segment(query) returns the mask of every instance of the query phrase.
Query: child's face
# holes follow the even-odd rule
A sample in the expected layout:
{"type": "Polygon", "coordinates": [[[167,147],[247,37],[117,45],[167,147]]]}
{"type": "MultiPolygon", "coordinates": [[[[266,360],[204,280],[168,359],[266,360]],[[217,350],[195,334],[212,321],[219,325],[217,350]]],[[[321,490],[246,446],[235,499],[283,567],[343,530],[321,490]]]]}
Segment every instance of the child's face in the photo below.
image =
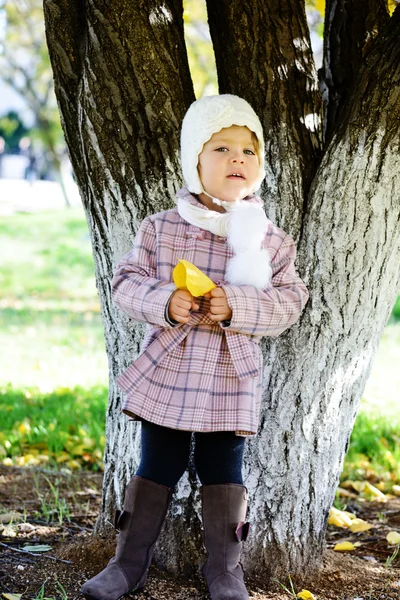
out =
{"type": "MultiPolygon", "coordinates": [[[[204,145],[198,161],[198,171],[204,190],[213,197],[230,202],[242,199],[254,191],[254,186],[259,174],[259,161],[255,143],[256,139],[254,134],[247,127],[233,125],[214,134],[204,145]]],[[[198,198],[203,201],[209,198],[201,193],[198,198]]]]}

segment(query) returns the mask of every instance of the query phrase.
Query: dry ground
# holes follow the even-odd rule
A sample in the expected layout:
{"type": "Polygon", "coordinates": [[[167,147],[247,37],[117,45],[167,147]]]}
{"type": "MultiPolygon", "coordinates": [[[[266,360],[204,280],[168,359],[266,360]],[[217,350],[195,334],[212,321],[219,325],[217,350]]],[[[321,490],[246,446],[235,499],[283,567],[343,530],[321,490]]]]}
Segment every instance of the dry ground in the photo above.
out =
{"type": "MultiPolygon", "coordinates": [[[[44,598],[71,599],[80,598],[79,589],[82,583],[101,569],[113,553],[114,537],[93,538],[91,534],[100,505],[102,475],[82,472],[69,476],[24,468],[0,467],[0,513],[18,511],[24,515],[23,521],[32,525],[31,531],[20,531],[25,527],[13,525],[15,534],[3,530],[0,540],[0,593],[24,594],[22,599],[44,598]],[[52,550],[45,555],[35,555],[17,552],[26,543],[51,545],[52,550]],[[63,499],[70,508],[69,521],[56,522],[63,505],[63,499]],[[46,523],[43,514],[54,509],[51,524],[46,523]],[[50,486],[56,484],[61,493],[57,501],[50,486]],[[63,597],[60,583],[66,592],[63,597]]],[[[388,530],[400,530],[400,499],[383,504],[364,502],[355,506],[358,516],[374,524],[373,530],[351,536],[352,542],[356,539],[362,543],[352,555],[333,552],[332,545],[347,536],[345,530],[329,527],[324,565],[318,577],[312,580],[294,581],[296,592],[303,587],[312,591],[318,600],[400,600],[400,558],[396,557],[389,568],[384,564],[393,552],[385,540],[388,530]]],[[[130,596],[136,600],[188,599],[205,600],[209,598],[202,580],[179,580],[151,566],[148,583],[144,592],[130,596]]],[[[277,585],[255,580],[247,582],[251,598],[259,600],[283,600],[291,597],[277,585]]]]}

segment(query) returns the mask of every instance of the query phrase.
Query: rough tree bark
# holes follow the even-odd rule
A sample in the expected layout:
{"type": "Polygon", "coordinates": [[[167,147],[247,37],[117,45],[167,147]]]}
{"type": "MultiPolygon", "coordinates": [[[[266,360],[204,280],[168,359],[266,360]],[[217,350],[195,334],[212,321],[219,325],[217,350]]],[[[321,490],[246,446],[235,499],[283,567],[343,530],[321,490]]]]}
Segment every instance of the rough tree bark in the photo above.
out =
{"type": "MultiPolygon", "coordinates": [[[[299,0],[286,0],[267,10],[262,0],[251,2],[251,10],[238,3],[218,0],[208,7],[222,92],[238,93],[247,98],[262,117],[266,129],[268,177],[263,193],[271,217],[295,235],[299,245],[298,268],[310,288],[311,299],[301,321],[275,341],[265,340],[264,398],[259,436],[248,443],[244,479],[250,491],[253,533],[246,545],[243,560],[248,573],[268,574],[299,573],[317,567],[323,551],[328,512],[333,500],[357,408],[378,342],[399,289],[400,229],[400,201],[395,191],[400,183],[400,171],[396,163],[399,147],[400,7],[371,45],[359,67],[359,73],[326,148],[323,144],[321,106],[304,13],[304,4],[299,0]]],[[[137,2],[87,0],[83,12],[79,0],[44,0],[47,36],[65,133],[91,231],[110,368],[110,398],[108,412],[103,505],[99,529],[122,499],[123,490],[138,461],[138,426],[127,423],[119,413],[120,397],[113,380],[138,353],[142,327],[133,325],[111,305],[110,280],[114,265],[132,243],[135,230],[144,215],[171,206],[180,180],[178,157],[180,120],[194,98],[183,38],[182,5],[179,0],[137,2]]],[[[157,556],[160,564],[186,574],[196,570],[201,560],[197,482],[190,471],[179,485],[157,556]]]]}
{"type": "Polygon", "coordinates": [[[352,87],[362,65],[364,58],[375,38],[389,20],[386,0],[353,0],[349,2],[345,0],[327,0],[325,12],[324,35],[324,50],[323,65],[319,72],[320,84],[324,99],[325,109],[324,132],[327,139],[331,137],[336,124],[341,117],[341,112],[352,87]]]}

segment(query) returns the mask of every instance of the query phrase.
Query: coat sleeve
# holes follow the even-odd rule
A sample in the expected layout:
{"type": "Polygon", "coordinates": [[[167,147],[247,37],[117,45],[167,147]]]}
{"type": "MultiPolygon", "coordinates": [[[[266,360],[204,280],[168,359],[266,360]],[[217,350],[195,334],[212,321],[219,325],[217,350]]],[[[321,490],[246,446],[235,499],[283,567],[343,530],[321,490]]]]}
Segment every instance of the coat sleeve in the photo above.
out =
{"type": "Polygon", "coordinates": [[[137,234],[133,250],[123,257],[118,265],[112,280],[112,293],[114,301],[118,307],[136,321],[148,323],[155,326],[170,328],[174,326],[167,318],[167,308],[171,295],[177,288],[173,282],[164,281],[157,278],[156,258],[156,232],[152,222],[147,216],[142,223],[137,234]]]}
{"type": "Polygon", "coordinates": [[[276,337],[296,322],[300,315],[308,299],[309,295],[304,283],[297,274],[294,264],[296,256],[296,247],[292,237],[286,234],[281,244],[271,262],[272,272],[272,283],[262,290],[250,285],[221,285],[227,296],[228,303],[232,311],[231,323],[228,327],[221,326],[225,329],[250,335],[276,337]]]}

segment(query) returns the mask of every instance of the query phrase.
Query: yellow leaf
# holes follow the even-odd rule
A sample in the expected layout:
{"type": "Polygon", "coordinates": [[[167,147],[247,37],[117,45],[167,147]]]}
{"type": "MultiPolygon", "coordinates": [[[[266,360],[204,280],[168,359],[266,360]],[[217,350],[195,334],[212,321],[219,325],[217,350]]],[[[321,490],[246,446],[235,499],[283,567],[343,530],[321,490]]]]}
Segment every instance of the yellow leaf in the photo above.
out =
{"type": "Polygon", "coordinates": [[[306,590],[303,589],[302,591],[297,594],[297,598],[299,598],[303,600],[315,600],[315,597],[310,591],[306,590]]]}
{"type": "Polygon", "coordinates": [[[387,540],[389,544],[394,545],[400,544],[400,533],[399,533],[395,531],[392,531],[387,534],[386,539],[387,540]]]}
{"type": "Polygon", "coordinates": [[[358,497],[354,493],[347,490],[341,487],[338,487],[337,489],[337,493],[339,497],[347,497],[354,498],[358,497]]]}
{"type": "Polygon", "coordinates": [[[84,454],[85,450],[84,446],[81,444],[80,444],[70,448],[70,453],[73,455],[77,456],[81,456],[84,454]]]}
{"type": "Polygon", "coordinates": [[[350,530],[354,533],[356,533],[366,531],[372,528],[374,526],[361,519],[355,518],[352,522],[350,526],[350,530]]]}
{"type": "Polygon", "coordinates": [[[70,458],[70,454],[63,451],[63,452],[60,453],[58,457],[57,455],[56,462],[59,463],[60,463],[68,461],[70,458]]]}
{"type": "Polygon", "coordinates": [[[31,454],[27,454],[22,456],[17,457],[16,461],[18,466],[26,466],[28,465],[35,466],[39,464],[39,462],[36,457],[31,454]]]}
{"type": "Polygon", "coordinates": [[[392,15],[397,6],[397,4],[396,0],[389,0],[388,5],[388,7],[390,15],[392,15]]]}
{"type": "Polygon", "coordinates": [[[388,486],[387,482],[383,481],[381,481],[376,484],[377,489],[381,490],[380,491],[385,493],[387,490],[388,486]]]}
{"type": "Polygon", "coordinates": [[[173,271],[173,279],[178,289],[187,290],[195,297],[202,296],[214,289],[216,286],[212,280],[193,264],[181,258],[173,271]]]}
{"type": "Polygon", "coordinates": [[[37,458],[40,463],[47,463],[49,460],[49,456],[46,454],[41,454],[37,455],[37,458]]]}
{"type": "Polygon", "coordinates": [[[31,431],[31,427],[29,423],[30,422],[25,421],[18,426],[18,431],[23,435],[30,432],[31,431]]]}
{"type": "Polygon", "coordinates": [[[347,528],[350,527],[352,521],[344,512],[339,510],[334,507],[331,507],[328,522],[329,525],[334,525],[339,527],[343,527],[347,528]]]}
{"type": "Polygon", "coordinates": [[[355,514],[348,511],[343,511],[344,514],[348,516],[351,520],[352,521],[353,521],[357,518],[355,514]]]}
{"type": "Polygon", "coordinates": [[[1,596],[7,600],[20,600],[22,596],[22,594],[18,594],[6,593],[3,592],[1,596]]]}
{"type": "Polygon", "coordinates": [[[392,493],[396,496],[400,496],[400,486],[398,485],[393,485],[392,489],[392,493]]]}
{"type": "Polygon", "coordinates": [[[378,489],[367,481],[364,486],[363,490],[364,494],[372,498],[372,499],[381,501],[386,502],[386,498],[384,494],[378,489]]]}
{"type": "Polygon", "coordinates": [[[68,467],[72,469],[79,469],[81,468],[81,464],[76,460],[72,459],[74,460],[70,460],[67,464],[68,467]]]}
{"type": "Polygon", "coordinates": [[[365,487],[365,482],[361,481],[353,481],[349,482],[354,489],[359,493],[363,492],[365,487]]]}
{"type": "Polygon", "coordinates": [[[355,545],[350,542],[341,542],[343,543],[339,543],[334,546],[334,551],[351,551],[355,549],[355,545]]]}
{"type": "Polygon", "coordinates": [[[5,466],[12,466],[13,464],[13,462],[11,458],[7,457],[3,459],[2,464],[5,466]]]}

